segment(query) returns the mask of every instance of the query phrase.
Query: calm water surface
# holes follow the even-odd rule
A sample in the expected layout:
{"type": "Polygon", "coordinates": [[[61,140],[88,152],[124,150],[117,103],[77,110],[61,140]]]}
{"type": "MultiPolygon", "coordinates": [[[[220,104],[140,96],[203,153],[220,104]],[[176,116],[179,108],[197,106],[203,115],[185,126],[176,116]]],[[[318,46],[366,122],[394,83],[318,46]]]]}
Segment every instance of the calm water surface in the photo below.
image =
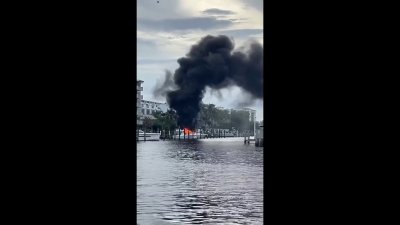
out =
{"type": "Polygon", "coordinates": [[[137,156],[137,224],[143,225],[170,224],[262,224],[263,220],[263,148],[259,148],[252,145],[243,145],[243,138],[226,138],[224,139],[216,139],[173,141],[139,142],[137,156]]]}

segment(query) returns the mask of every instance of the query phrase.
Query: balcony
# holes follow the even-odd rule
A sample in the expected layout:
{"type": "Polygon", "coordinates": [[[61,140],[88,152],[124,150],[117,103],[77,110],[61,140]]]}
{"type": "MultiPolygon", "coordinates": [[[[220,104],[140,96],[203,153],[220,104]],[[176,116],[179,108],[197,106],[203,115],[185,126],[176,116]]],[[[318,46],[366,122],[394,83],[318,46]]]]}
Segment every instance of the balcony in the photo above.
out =
{"type": "Polygon", "coordinates": [[[143,91],[143,87],[137,87],[137,91],[143,91]]]}

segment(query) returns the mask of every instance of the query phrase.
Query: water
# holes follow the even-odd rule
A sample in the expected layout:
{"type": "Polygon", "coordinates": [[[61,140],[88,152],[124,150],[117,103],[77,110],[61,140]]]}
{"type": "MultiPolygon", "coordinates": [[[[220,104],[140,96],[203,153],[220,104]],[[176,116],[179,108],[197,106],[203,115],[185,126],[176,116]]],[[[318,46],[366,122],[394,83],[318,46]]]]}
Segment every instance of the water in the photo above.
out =
{"type": "Polygon", "coordinates": [[[137,223],[141,225],[172,224],[262,224],[263,220],[263,148],[243,144],[243,138],[225,138],[223,139],[214,139],[174,141],[138,142],[137,148],[137,223]]]}

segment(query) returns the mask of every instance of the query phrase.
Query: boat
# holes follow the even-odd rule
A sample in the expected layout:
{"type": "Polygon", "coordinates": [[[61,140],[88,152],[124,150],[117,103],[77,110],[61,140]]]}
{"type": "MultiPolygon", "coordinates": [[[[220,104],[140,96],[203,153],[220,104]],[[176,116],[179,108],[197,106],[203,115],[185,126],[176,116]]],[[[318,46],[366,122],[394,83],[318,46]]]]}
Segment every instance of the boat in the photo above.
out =
{"type": "Polygon", "coordinates": [[[176,129],[173,138],[176,139],[203,139],[208,138],[208,135],[206,134],[204,134],[199,131],[198,132],[186,130],[180,130],[176,129]]]}
{"type": "Polygon", "coordinates": [[[203,139],[207,138],[207,134],[199,134],[195,133],[193,134],[185,134],[187,135],[182,134],[180,135],[176,134],[174,135],[174,139],[183,139],[181,140],[186,139],[203,139]]]}
{"type": "Polygon", "coordinates": [[[209,131],[208,132],[208,136],[211,137],[237,137],[238,135],[233,133],[230,131],[225,130],[225,131],[221,129],[222,130],[218,132],[217,128],[216,130],[213,131],[215,132],[209,131]]]}
{"type": "Polygon", "coordinates": [[[144,131],[140,130],[138,132],[138,137],[136,138],[140,141],[159,141],[160,139],[161,132],[159,133],[145,133],[144,131]]]}
{"type": "Polygon", "coordinates": [[[224,137],[235,137],[235,135],[231,132],[226,132],[224,135],[224,137]]]}

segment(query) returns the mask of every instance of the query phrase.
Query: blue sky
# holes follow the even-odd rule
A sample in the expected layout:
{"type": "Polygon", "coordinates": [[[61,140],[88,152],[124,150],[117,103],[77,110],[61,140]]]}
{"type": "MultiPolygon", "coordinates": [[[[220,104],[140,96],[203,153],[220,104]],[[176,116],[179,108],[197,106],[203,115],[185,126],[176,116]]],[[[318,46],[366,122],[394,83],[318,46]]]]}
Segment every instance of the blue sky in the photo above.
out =
{"type": "MultiPolygon", "coordinates": [[[[235,44],[235,48],[238,48],[246,43],[250,39],[256,40],[263,45],[263,5],[262,0],[161,0],[157,4],[157,0],[137,0],[137,9],[138,20],[137,29],[137,78],[144,81],[143,86],[143,93],[144,99],[154,101],[165,102],[165,99],[158,99],[153,96],[152,92],[155,85],[158,80],[162,80],[165,75],[165,70],[169,70],[173,73],[178,67],[177,59],[185,56],[191,46],[200,40],[203,36],[224,34],[232,38],[235,44]]],[[[207,89],[203,102],[207,104],[212,103],[218,106],[232,108],[237,106],[237,101],[243,98],[243,92],[237,87],[231,87],[218,92],[207,89]]],[[[263,106],[263,101],[257,100],[248,107],[253,108],[257,110],[257,120],[263,120],[262,110],[263,106]]]]}

